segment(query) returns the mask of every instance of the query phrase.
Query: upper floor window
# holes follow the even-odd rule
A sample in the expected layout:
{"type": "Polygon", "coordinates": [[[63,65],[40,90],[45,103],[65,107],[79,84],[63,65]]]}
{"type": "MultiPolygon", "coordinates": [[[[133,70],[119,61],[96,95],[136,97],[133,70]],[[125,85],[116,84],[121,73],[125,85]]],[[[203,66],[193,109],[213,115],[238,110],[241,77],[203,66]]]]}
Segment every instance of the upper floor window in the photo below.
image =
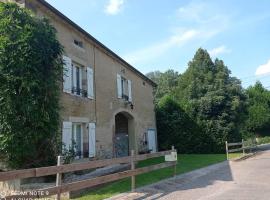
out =
{"type": "Polygon", "coordinates": [[[122,94],[122,98],[128,100],[128,81],[123,77],[121,77],[121,84],[122,94]]]}
{"type": "Polygon", "coordinates": [[[83,68],[85,68],[77,64],[73,63],[72,66],[72,91],[70,91],[74,94],[82,96],[86,96],[87,95],[87,91],[83,90],[82,83],[82,76],[83,68]]]}
{"type": "Polygon", "coordinates": [[[128,80],[124,77],[118,74],[117,75],[117,90],[118,98],[124,99],[125,100],[129,102],[132,102],[132,91],[131,80],[128,80]]]}
{"type": "Polygon", "coordinates": [[[94,98],[94,87],[93,80],[94,82],[93,69],[90,67],[85,67],[74,62],[68,57],[64,55],[63,59],[64,63],[63,82],[63,90],[64,92],[69,93],[80,96],[85,97],[92,99],[94,98]]]}
{"type": "Polygon", "coordinates": [[[83,48],[83,42],[75,39],[74,42],[75,45],[81,48],[83,48]]]}

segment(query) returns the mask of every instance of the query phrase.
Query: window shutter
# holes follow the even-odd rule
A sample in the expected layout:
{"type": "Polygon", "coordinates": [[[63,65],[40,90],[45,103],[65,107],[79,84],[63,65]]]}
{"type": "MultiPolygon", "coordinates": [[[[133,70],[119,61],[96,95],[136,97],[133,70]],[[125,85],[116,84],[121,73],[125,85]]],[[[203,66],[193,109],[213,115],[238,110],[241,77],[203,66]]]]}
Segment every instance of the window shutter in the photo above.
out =
{"type": "Polygon", "coordinates": [[[68,150],[72,147],[72,122],[63,122],[62,133],[62,143],[64,144],[63,149],[64,152],[64,148],[68,150]]]}
{"type": "Polygon", "coordinates": [[[96,132],[95,134],[96,130],[95,131],[96,127],[95,123],[89,123],[88,129],[89,133],[89,157],[95,157],[96,151],[96,132]]]}
{"type": "Polygon", "coordinates": [[[131,80],[128,80],[128,92],[129,102],[132,102],[132,84],[131,80]]]}
{"type": "Polygon", "coordinates": [[[87,67],[87,88],[88,88],[87,90],[88,98],[93,99],[94,99],[94,86],[93,88],[94,84],[93,69],[89,67],[87,67]]]}
{"type": "Polygon", "coordinates": [[[118,98],[122,98],[122,88],[121,77],[118,73],[117,76],[117,92],[118,98]]]}
{"type": "Polygon", "coordinates": [[[63,91],[67,93],[71,93],[72,83],[72,62],[70,58],[66,56],[63,56],[64,67],[63,76],[63,91]]]}

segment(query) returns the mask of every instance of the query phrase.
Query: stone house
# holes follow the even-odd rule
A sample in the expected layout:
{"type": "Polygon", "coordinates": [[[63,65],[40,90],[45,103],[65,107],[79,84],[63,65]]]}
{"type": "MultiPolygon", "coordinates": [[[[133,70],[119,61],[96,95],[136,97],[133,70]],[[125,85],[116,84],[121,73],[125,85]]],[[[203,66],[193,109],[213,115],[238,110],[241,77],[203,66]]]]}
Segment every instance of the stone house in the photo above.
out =
{"type": "Polygon", "coordinates": [[[74,140],[75,144],[76,158],[103,158],[120,157],[129,155],[130,150],[134,149],[137,153],[142,150],[143,145],[153,152],[157,151],[157,142],[155,116],[153,98],[153,88],[157,85],[148,78],[88,33],[57,10],[44,0],[0,0],[1,1],[12,1],[31,10],[39,17],[46,17],[56,29],[58,39],[64,47],[64,54],[63,59],[65,63],[63,77],[63,90],[61,97],[62,140],[66,147],[70,146],[74,140]]]}

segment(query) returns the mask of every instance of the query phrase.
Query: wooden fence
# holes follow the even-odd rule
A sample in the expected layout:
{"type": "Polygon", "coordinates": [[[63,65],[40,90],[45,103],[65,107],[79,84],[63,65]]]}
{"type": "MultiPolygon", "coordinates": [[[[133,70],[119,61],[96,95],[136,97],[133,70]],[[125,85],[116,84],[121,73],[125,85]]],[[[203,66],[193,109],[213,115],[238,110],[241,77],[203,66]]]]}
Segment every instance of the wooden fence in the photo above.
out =
{"type": "MultiPolygon", "coordinates": [[[[128,177],[132,177],[132,188],[130,189],[135,190],[135,176],[144,173],[159,169],[168,167],[172,167],[176,168],[177,161],[175,160],[145,167],[135,169],[135,162],[144,160],[148,159],[167,155],[176,156],[177,152],[172,146],[172,150],[164,151],[155,153],[139,155],[134,155],[134,151],[131,152],[131,156],[119,158],[91,161],[83,163],[78,163],[62,165],[58,157],[58,165],[56,166],[45,167],[20,170],[4,172],[0,172],[0,182],[5,181],[35,177],[39,177],[51,175],[56,175],[56,185],[48,188],[27,192],[17,195],[5,196],[6,200],[15,200],[21,198],[27,199],[28,198],[43,198],[48,196],[57,195],[57,199],[60,199],[61,193],[69,192],[87,188],[114,181],[128,177]],[[131,169],[124,171],[107,175],[89,179],[68,183],[62,184],[61,178],[63,173],[72,172],[103,167],[115,164],[123,164],[128,163],[131,165],[131,169]]],[[[174,172],[175,175],[175,169],[174,172]]]]}
{"type": "Polygon", "coordinates": [[[229,160],[229,153],[238,152],[242,151],[242,154],[245,155],[246,151],[246,150],[250,150],[250,151],[258,146],[254,143],[250,144],[252,145],[246,146],[245,147],[245,143],[248,143],[246,142],[242,139],[242,141],[237,143],[228,143],[227,141],[225,142],[226,152],[227,160],[229,160]],[[238,146],[238,148],[230,149],[230,147],[236,147],[234,146],[238,146]]]}

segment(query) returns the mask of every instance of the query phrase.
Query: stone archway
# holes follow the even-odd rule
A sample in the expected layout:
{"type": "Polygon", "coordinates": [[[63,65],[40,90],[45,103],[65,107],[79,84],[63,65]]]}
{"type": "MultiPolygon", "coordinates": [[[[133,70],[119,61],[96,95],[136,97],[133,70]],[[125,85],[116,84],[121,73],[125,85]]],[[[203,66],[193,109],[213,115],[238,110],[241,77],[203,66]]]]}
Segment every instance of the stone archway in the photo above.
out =
{"type": "Polygon", "coordinates": [[[134,117],[130,114],[126,112],[120,112],[115,115],[115,131],[113,140],[115,157],[122,157],[127,156],[130,154],[130,150],[135,148],[135,140],[134,121],[134,117]]]}

